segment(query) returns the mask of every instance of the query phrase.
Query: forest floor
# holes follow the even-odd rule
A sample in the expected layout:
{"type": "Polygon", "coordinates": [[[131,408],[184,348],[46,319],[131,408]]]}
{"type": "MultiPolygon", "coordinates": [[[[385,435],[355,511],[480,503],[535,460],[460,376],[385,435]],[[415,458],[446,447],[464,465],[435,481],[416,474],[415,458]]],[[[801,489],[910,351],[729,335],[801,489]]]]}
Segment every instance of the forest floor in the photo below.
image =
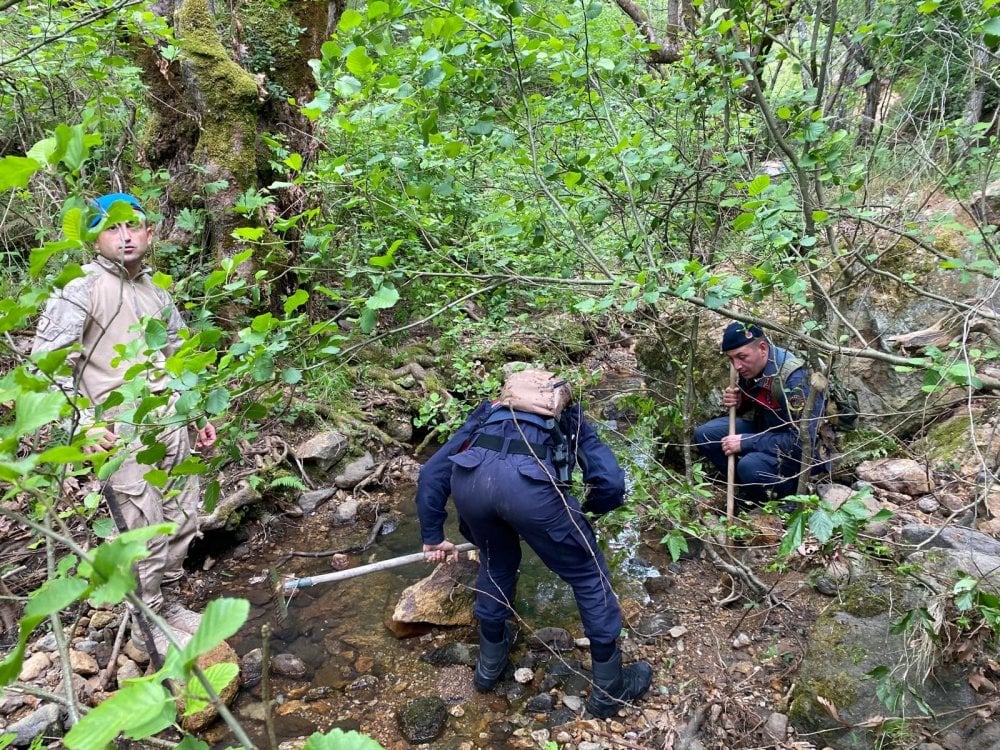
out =
{"type": "MultiPolygon", "coordinates": [[[[644,581],[645,597],[623,596],[622,605],[629,633],[623,647],[626,663],[645,658],[654,668],[653,686],[646,697],[610,721],[596,721],[583,714],[570,721],[553,723],[551,715],[527,715],[496,695],[480,696],[471,688],[472,669],[446,666],[430,679],[420,653],[451,642],[476,643],[474,628],[438,628],[411,643],[386,644],[386,633],[335,632],[336,610],[365,609],[369,600],[397,597],[402,585],[385,594],[371,575],[357,588],[341,587],[336,594],[308,606],[295,626],[324,644],[321,660],[340,661],[347,653],[349,676],[331,689],[329,673],[319,668],[309,687],[279,681],[275,689],[302,700],[297,719],[278,734],[286,739],[310,724],[322,732],[334,726],[361,731],[392,750],[414,747],[403,739],[396,717],[402,705],[435,682],[452,714],[444,735],[426,747],[460,750],[543,747],[550,741],[567,750],[610,748],[672,750],[773,748],[777,750],[824,748],[820,739],[797,736],[785,717],[810,625],[830,599],[817,594],[801,572],[760,573],[781,535],[778,519],[757,513],[748,517],[745,524],[756,532],[729,548],[734,558],[748,564],[769,588],[767,604],[754,599],[701,553],[675,563],[655,537],[642,540],[635,555],[661,574],[644,581]],[[334,637],[353,646],[346,653],[331,645],[334,637]],[[358,655],[363,650],[371,653],[366,666],[358,655]]],[[[241,577],[240,565],[256,570],[293,548],[307,549],[308,538],[328,523],[321,516],[286,521],[280,530],[256,535],[236,549],[222,552],[210,570],[193,573],[191,595],[218,596],[232,590],[233,577],[241,577]]],[[[377,607],[353,630],[384,630],[377,607]]],[[[316,545],[329,545],[329,535],[319,532],[316,545]]],[[[293,650],[303,646],[294,644],[295,634],[284,634],[293,650]]],[[[556,708],[564,696],[554,689],[556,708]]],[[[409,498],[413,494],[404,490],[392,494],[409,498]]]]}

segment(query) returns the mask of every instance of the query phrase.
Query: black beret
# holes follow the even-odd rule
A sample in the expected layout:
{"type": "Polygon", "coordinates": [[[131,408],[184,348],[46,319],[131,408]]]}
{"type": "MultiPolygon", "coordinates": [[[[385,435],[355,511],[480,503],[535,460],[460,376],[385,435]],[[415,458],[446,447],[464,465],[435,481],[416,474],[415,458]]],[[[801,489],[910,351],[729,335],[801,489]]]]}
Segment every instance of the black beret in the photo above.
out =
{"type": "Polygon", "coordinates": [[[741,347],[765,336],[764,331],[757,325],[735,321],[727,326],[722,337],[720,349],[722,353],[741,347]]]}

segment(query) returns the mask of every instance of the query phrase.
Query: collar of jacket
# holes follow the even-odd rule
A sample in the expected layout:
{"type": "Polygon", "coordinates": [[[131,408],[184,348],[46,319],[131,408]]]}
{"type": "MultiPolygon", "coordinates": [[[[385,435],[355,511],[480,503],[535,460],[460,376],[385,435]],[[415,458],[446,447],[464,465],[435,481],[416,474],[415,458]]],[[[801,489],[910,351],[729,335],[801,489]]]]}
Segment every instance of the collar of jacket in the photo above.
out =
{"type": "Polygon", "coordinates": [[[135,280],[145,275],[151,274],[151,268],[147,266],[143,266],[135,277],[130,277],[122,263],[111,260],[102,255],[98,254],[94,257],[93,262],[108,272],[129,280],[135,280]]]}

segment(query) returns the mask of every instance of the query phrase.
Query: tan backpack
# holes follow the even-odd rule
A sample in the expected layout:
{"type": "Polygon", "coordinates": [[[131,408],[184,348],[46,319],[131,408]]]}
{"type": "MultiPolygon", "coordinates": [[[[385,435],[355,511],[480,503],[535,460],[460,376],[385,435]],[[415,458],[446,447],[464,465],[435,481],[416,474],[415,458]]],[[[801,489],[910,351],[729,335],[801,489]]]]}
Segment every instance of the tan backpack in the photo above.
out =
{"type": "Polygon", "coordinates": [[[565,407],[572,401],[572,390],[568,383],[553,373],[538,369],[525,369],[511,374],[504,382],[498,403],[511,409],[558,419],[565,407]]]}

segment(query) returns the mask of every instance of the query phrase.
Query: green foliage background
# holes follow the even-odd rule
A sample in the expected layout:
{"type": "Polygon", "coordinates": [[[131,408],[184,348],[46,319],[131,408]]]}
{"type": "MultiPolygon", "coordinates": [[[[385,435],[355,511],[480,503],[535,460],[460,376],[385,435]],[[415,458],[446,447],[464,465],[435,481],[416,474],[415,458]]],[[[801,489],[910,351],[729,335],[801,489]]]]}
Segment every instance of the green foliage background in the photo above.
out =
{"type": "MultiPolygon", "coordinates": [[[[281,132],[259,132],[262,169],[233,203],[235,254],[221,255],[204,208],[171,206],[169,169],[144,167],[143,135],[152,126],[145,108],[154,83],[136,62],[138,51],[154,50],[164,70],[191,60],[197,51],[145,2],[14,0],[16,12],[0,15],[0,193],[4,198],[1,330],[6,335],[0,458],[4,514],[31,528],[55,550],[51,582],[30,595],[16,651],[0,665],[2,681],[15,679],[26,640],[37,625],[101,590],[110,602],[127,596],[131,563],[143,550],[124,536],[88,552],[67,535],[58,503],[64,478],[108,469],[87,461],[75,418],[80,407],[50,390],[61,356],[30,363],[11,338],[28,334],[50,290],[70,280],[91,252],[86,205],[98,193],[127,188],[176,230],[158,246],[158,283],[173,288],[191,324],[184,346],[167,364],[182,415],[193,421],[227,417],[221,460],[239,457],[237,437],[251,437],[317,403],[350,404],[350,388],[376,365],[394,365],[412,330],[433,334],[449,389],[465,399],[487,395],[496,383],[496,362],[479,363],[488,340],[537,331],[541,321],[567,318],[600,329],[626,328],[663,343],[687,374],[703,310],[765,322],[829,367],[845,352],[924,373],[927,390],[957,386],[976,394],[997,389],[987,370],[998,354],[996,340],[927,350],[916,356],[892,356],[858,335],[842,314],[857,290],[879,282],[994,321],[977,303],[936,298],[913,267],[891,265],[900,252],[925,251],[935,271],[993,281],[998,277],[995,227],[986,221],[922,223],[920,204],[899,199],[913,190],[969,202],[996,178],[998,85],[995,78],[1000,6],[991,0],[860,3],[679,3],[636,24],[615,6],[592,0],[550,3],[377,0],[344,9],[319,58],[309,61],[315,83],[311,100],[299,101],[266,77],[308,29],[284,23],[281,42],[244,50],[233,57],[263,76],[262,106],[290,105],[311,124],[311,151],[294,152],[281,132]],[[666,345],[679,330],[690,351],[666,345]]],[[[674,554],[683,550],[684,495],[703,492],[702,477],[688,455],[683,477],[658,467],[665,491],[638,496],[674,554]]],[[[661,454],[661,435],[691,426],[694,407],[689,388],[642,405],[652,457],[661,454]]],[[[154,680],[135,692],[150,713],[137,734],[151,733],[173,719],[154,680]]],[[[103,705],[90,716],[108,718],[99,737],[77,741],[99,719],[79,724],[67,746],[98,747],[125,725],[103,705]]],[[[433,388],[413,416],[427,426],[460,418],[433,388]]],[[[242,621],[238,605],[227,605],[209,639],[222,639],[242,621]]],[[[195,647],[189,646],[164,676],[189,678],[195,647]]],[[[202,198],[233,187],[203,170],[202,198]]],[[[858,519],[821,517],[823,539],[858,519]]],[[[140,417],[155,406],[157,396],[132,388],[140,417]]],[[[156,330],[147,330],[140,348],[162,346],[156,330]]],[[[211,465],[197,458],[183,470],[211,474],[211,465]]],[[[92,515],[99,503],[92,497],[78,513],[92,515]]],[[[220,39],[234,19],[218,17],[220,39]]],[[[807,522],[792,524],[798,541],[807,522]]]]}

